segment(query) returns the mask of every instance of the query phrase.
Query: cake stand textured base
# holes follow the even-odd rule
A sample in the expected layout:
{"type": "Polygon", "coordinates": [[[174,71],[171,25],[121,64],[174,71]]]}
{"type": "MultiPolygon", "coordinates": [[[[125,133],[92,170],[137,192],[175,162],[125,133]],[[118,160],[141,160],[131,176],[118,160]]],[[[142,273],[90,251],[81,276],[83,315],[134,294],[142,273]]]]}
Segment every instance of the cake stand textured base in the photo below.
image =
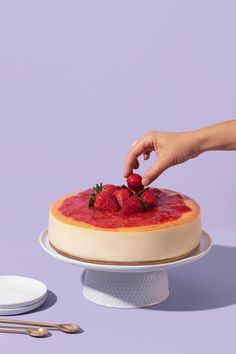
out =
{"type": "Polygon", "coordinates": [[[179,260],[166,263],[162,263],[145,265],[115,265],[96,263],[91,263],[73,259],[60,254],[50,245],[47,229],[41,233],[39,241],[42,248],[51,256],[61,261],[86,268],[84,280],[83,295],[89,300],[97,304],[110,307],[123,308],[139,308],[151,306],[162,302],[168,297],[169,293],[167,269],[190,263],[199,259],[208,253],[211,248],[212,244],[211,238],[206,232],[202,231],[201,240],[199,246],[192,254],[179,260]]]}
{"type": "Polygon", "coordinates": [[[111,307],[124,308],[138,308],[145,307],[160,303],[168,297],[169,293],[167,271],[157,271],[145,273],[125,273],[102,271],[87,270],[85,274],[84,282],[83,295],[89,300],[98,304],[111,307]]]}

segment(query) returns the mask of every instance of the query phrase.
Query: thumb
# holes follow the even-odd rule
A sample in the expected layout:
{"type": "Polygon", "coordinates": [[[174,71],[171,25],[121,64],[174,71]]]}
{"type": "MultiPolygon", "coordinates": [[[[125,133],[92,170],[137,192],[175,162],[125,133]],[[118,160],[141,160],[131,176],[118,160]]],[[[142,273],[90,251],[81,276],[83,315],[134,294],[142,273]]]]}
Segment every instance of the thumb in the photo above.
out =
{"type": "Polygon", "coordinates": [[[159,158],[158,159],[145,173],[142,179],[142,184],[145,186],[149,185],[152,182],[163,173],[165,169],[166,171],[167,166],[165,162],[159,158]]]}

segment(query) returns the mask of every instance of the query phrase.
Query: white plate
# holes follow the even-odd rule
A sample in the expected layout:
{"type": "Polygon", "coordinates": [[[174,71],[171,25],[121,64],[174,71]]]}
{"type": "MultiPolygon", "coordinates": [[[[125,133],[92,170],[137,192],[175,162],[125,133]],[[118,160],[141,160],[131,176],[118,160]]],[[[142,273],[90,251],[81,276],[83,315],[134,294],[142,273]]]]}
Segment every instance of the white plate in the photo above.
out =
{"type": "Polygon", "coordinates": [[[41,234],[39,240],[41,247],[50,255],[60,261],[76,265],[83,267],[87,269],[95,270],[99,270],[113,272],[144,272],[157,271],[174,267],[190,263],[203,257],[211,249],[212,243],[211,237],[204,231],[202,231],[201,239],[200,244],[196,251],[189,256],[176,261],[169,262],[165,263],[161,263],[149,265],[109,265],[94,263],[84,262],[73,259],[62,255],[55,251],[51,246],[49,242],[48,230],[46,228],[41,234]]]}
{"type": "Polygon", "coordinates": [[[0,315],[4,315],[2,316],[9,315],[13,315],[25,313],[33,310],[37,308],[42,305],[45,301],[47,297],[47,293],[46,296],[39,301],[36,302],[36,303],[23,307],[9,309],[7,308],[0,309],[0,315]]]}
{"type": "Polygon", "coordinates": [[[0,275],[0,310],[5,308],[8,310],[13,309],[17,309],[32,305],[33,305],[41,300],[45,300],[45,296],[47,295],[47,288],[45,284],[40,281],[30,278],[12,275],[0,275]]]}

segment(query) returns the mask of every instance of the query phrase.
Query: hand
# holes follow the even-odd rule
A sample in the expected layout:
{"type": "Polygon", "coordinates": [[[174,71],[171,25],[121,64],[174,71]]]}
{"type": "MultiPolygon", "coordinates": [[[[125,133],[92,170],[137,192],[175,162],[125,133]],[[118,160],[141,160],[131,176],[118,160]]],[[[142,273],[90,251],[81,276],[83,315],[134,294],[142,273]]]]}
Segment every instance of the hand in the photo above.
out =
{"type": "Polygon", "coordinates": [[[129,174],[133,173],[133,169],[137,169],[139,165],[138,157],[143,154],[144,160],[148,160],[152,151],[156,152],[157,158],[156,162],[146,171],[143,177],[142,182],[145,187],[153,181],[164,171],[169,167],[182,163],[200,154],[199,146],[198,145],[195,132],[172,133],[164,132],[151,131],[146,133],[145,133],[143,137],[133,143],[126,157],[124,171],[124,177],[128,177],[129,174]]]}

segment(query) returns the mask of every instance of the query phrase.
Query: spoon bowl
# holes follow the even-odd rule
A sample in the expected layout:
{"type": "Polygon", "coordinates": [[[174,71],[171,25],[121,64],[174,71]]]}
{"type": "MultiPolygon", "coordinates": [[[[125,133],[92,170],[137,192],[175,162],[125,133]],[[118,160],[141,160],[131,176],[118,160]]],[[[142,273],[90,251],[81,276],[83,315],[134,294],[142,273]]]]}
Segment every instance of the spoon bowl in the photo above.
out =
{"type": "Polygon", "coordinates": [[[79,325],[72,323],[63,323],[58,325],[58,329],[59,329],[64,332],[68,333],[72,333],[79,332],[81,328],[80,327],[79,325]]]}
{"type": "Polygon", "coordinates": [[[48,335],[48,332],[47,328],[29,328],[31,329],[27,329],[26,332],[28,334],[31,336],[36,337],[40,337],[48,335]]]}

